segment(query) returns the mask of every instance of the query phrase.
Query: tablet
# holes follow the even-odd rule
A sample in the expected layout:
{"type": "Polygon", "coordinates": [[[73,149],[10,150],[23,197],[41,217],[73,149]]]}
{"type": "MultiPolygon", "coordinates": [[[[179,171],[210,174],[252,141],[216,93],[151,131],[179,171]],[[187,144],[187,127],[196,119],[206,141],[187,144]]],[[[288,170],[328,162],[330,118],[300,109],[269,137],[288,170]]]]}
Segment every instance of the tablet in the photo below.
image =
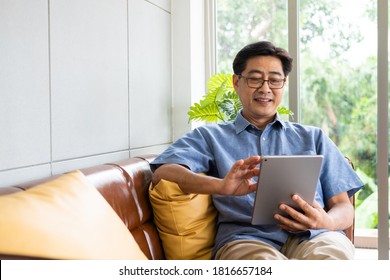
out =
{"type": "Polygon", "coordinates": [[[297,156],[262,156],[262,160],[260,168],[260,173],[258,181],[258,187],[256,192],[252,217],[252,224],[256,225],[271,224],[276,224],[279,222],[273,217],[275,213],[286,214],[278,209],[279,205],[283,203],[287,204],[295,208],[296,204],[292,201],[291,196],[297,194],[310,203],[314,200],[317,185],[322,164],[323,159],[323,155],[301,155],[297,156]]]}

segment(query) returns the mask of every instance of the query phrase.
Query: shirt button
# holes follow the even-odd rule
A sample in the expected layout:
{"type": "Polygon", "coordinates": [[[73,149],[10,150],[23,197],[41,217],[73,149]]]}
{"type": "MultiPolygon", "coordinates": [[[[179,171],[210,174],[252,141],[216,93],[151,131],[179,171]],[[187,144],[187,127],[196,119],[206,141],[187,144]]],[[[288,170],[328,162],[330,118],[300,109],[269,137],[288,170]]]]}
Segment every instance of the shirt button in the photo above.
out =
{"type": "Polygon", "coordinates": [[[264,141],[267,139],[264,137],[261,139],[264,141]]]}

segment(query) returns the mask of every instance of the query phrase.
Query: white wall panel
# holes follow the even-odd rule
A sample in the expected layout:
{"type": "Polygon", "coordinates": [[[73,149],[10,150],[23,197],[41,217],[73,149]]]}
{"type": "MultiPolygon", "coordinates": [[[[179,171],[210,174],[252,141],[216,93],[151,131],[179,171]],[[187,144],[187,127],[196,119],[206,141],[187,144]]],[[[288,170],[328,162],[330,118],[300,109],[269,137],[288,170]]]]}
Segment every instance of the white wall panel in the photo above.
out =
{"type": "Polygon", "coordinates": [[[0,188],[26,182],[29,181],[47,177],[51,176],[51,168],[50,164],[43,164],[45,165],[40,165],[23,168],[14,169],[0,172],[0,188]]]}
{"type": "Polygon", "coordinates": [[[63,160],[129,149],[128,128],[128,66],[127,43],[127,0],[63,0],[50,2],[50,20],[52,111],[52,131],[53,160],[63,160]]]}
{"type": "Polygon", "coordinates": [[[171,120],[172,110],[171,85],[170,24],[170,15],[169,13],[150,3],[142,0],[129,0],[129,74],[130,96],[130,148],[138,148],[167,143],[171,141],[171,120]]]}
{"type": "Polygon", "coordinates": [[[101,164],[110,163],[130,158],[129,157],[129,151],[121,151],[123,152],[112,153],[95,156],[88,157],[84,158],[80,158],[72,160],[57,162],[52,164],[52,174],[61,174],[75,170],[101,164]]]}
{"type": "Polygon", "coordinates": [[[0,7],[0,141],[0,170],[43,163],[50,161],[50,117],[49,104],[48,29],[48,12],[47,1],[11,0],[0,0],[0,7]]]}
{"type": "Polygon", "coordinates": [[[170,144],[164,144],[162,145],[150,146],[148,147],[136,149],[132,149],[130,152],[130,157],[134,157],[139,156],[150,154],[160,154],[170,146],[170,144]]]}

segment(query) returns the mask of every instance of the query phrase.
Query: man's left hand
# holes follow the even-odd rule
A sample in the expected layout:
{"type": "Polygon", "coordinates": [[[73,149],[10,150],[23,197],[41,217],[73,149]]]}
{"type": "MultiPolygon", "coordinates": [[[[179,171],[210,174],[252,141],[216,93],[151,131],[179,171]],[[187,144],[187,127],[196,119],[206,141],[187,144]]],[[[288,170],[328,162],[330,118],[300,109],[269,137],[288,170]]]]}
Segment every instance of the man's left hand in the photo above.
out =
{"type": "Polygon", "coordinates": [[[279,214],[275,214],[274,217],[280,222],[279,226],[283,229],[289,231],[302,231],[310,229],[332,229],[332,219],[322,207],[315,201],[311,204],[310,204],[297,195],[295,193],[292,197],[292,199],[296,204],[303,212],[298,211],[292,207],[286,204],[281,204],[278,208],[289,216],[285,217],[279,214]]]}

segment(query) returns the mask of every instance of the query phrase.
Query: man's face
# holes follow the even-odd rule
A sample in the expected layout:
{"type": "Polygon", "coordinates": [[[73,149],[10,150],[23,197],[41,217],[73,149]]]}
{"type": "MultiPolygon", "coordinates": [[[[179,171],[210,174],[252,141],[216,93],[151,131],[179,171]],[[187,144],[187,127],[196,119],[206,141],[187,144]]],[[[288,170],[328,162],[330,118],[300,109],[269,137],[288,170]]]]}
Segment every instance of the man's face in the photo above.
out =
{"type": "Polygon", "coordinates": [[[233,81],[234,87],[240,98],[243,108],[243,115],[246,119],[260,128],[264,128],[266,124],[272,121],[282,100],[284,88],[274,89],[270,89],[273,87],[280,87],[277,82],[283,79],[283,82],[279,82],[279,84],[284,84],[285,77],[283,72],[282,63],[278,58],[270,56],[259,56],[251,58],[247,62],[247,67],[241,75],[233,75],[233,81]],[[258,88],[250,88],[256,83],[256,79],[271,80],[271,84],[266,81],[258,88]],[[273,81],[278,86],[272,85],[273,81]]]}

